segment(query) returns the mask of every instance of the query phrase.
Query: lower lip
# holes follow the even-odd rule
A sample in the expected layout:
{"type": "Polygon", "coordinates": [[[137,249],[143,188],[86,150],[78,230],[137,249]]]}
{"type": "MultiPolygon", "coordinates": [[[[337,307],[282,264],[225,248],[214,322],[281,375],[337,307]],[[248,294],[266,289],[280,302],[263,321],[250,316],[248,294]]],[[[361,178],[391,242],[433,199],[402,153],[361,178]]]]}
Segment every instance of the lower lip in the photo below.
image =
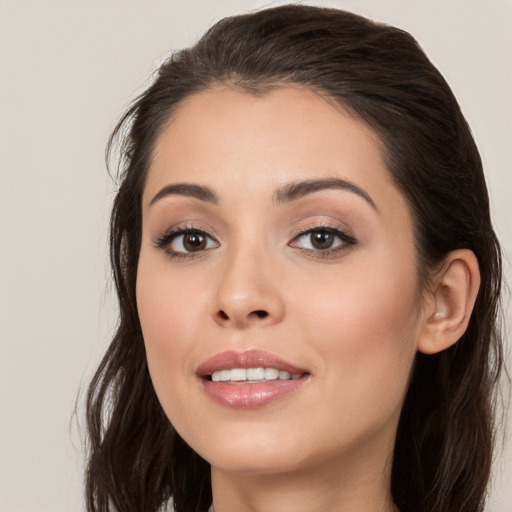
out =
{"type": "Polygon", "coordinates": [[[305,376],[298,379],[286,380],[276,380],[254,383],[237,383],[231,384],[223,382],[204,381],[204,388],[208,396],[219,404],[233,408],[244,409],[251,409],[261,407],[292,393],[300,388],[308,378],[305,376]]]}

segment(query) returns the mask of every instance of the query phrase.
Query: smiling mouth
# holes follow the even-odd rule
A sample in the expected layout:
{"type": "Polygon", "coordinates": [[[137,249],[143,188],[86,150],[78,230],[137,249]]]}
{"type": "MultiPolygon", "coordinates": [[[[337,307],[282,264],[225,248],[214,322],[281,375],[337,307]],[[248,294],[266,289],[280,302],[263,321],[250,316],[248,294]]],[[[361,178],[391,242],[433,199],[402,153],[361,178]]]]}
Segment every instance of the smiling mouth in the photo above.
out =
{"type": "Polygon", "coordinates": [[[244,383],[255,382],[267,382],[279,380],[295,380],[305,375],[309,375],[308,370],[299,367],[281,358],[274,354],[260,350],[237,351],[229,350],[217,354],[205,361],[197,368],[196,373],[198,376],[212,382],[240,382],[244,383]]]}
{"type": "Polygon", "coordinates": [[[196,369],[196,375],[201,379],[206,395],[215,402],[226,407],[239,410],[254,409],[260,408],[278,400],[285,400],[287,396],[290,397],[310,381],[311,372],[295,365],[274,354],[260,350],[230,351],[219,353],[205,361],[196,369]]]}
{"type": "Polygon", "coordinates": [[[293,374],[288,371],[270,367],[266,368],[262,367],[255,367],[253,368],[237,368],[218,370],[207,376],[207,380],[214,382],[223,382],[231,384],[250,384],[281,380],[296,380],[308,374],[306,373],[295,373],[293,374]]]}

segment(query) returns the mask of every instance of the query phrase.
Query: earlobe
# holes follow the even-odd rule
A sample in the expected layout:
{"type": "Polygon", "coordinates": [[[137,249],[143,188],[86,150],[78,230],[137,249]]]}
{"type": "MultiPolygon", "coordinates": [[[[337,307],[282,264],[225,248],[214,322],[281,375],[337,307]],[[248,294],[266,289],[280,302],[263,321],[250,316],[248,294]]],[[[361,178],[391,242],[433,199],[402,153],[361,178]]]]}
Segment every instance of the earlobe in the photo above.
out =
{"type": "Polygon", "coordinates": [[[468,325],[480,285],[480,273],[477,259],[473,252],[467,249],[459,249],[448,254],[439,273],[434,278],[430,290],[430,296],[425,310],[424,329],[418,341],[418,351],[427,354],[437,353],[455,344],[464,333],[468,325]]]}

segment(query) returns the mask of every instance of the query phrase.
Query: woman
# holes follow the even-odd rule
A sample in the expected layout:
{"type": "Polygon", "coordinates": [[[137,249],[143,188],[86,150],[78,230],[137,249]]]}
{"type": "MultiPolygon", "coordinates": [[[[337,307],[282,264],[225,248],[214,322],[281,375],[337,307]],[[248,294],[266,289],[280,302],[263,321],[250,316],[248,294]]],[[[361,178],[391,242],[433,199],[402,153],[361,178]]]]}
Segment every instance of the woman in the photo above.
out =
{"type": "Polygon", "coordinates": [[[221,20],[193,47],[174,54],[161,68],[152,86],[138,98],[119,123],[110,142],[123,135],[122,177],[111,220],[111,254],[120,304],[118,331],[90,386],[88,400],[90,455],[87,476],[88,511],[157,511],[172,502],[177,512],[214,511],[482,511],[492,458],[494,389],[501,365],[501,343],[497,323],[501,276],[500,248],[491,224],[481,161],[467,125],[448,86],[408,33],[338,10],[292,5],[221,20]]]}

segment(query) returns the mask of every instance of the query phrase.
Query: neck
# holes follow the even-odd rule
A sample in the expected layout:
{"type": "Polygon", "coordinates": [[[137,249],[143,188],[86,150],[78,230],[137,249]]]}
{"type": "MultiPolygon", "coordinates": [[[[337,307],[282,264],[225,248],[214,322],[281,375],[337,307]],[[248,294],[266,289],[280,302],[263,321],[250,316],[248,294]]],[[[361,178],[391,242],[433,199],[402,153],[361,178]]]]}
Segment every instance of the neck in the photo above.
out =
{"type": "Polygon", "coordinates": [[[391,476],[391,455],[381,458],[380,464],[372,457],[364,458],[358,457],[358,462],[350,461],[340,465],[339,460],[328,462],[324,460],[321,466],[312,465],[297,471],[261,474],[232,472],[212,467],[212,484],[215,512],[229,512],[235,510],[239,512],[324,512],[328,510],[332,512],[351,512],[355,510],[377,512],[398,512],[391,496],[390,486],[391,476]]]}

